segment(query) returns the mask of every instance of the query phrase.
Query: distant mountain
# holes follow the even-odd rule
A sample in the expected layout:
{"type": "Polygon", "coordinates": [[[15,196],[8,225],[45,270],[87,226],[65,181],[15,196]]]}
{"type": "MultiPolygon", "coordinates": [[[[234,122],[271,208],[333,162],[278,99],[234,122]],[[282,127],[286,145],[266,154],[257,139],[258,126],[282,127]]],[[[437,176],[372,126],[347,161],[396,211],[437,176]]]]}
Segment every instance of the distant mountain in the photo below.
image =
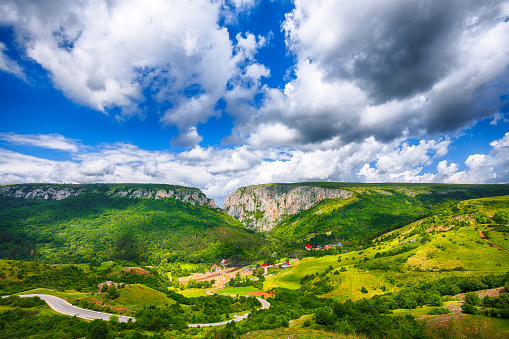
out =
{"type": "Polygon", "coordinates": [[[158,263],[162,260],[173,261],[208,262],[224,259],[241,262],[250,258],[262,244],[262,238],[247,229],[240,223],[215,206],[213,200],[207,198],[199,189],[179,186],[148,184],[92,184],[76,185],[54,184],[25,184],[0,186],[0,258],[46,261],[57,263],[76,263],[119,259],[141,263],[158,263]]]}
{"type": "Polygon", "coordinates": [[[294,184],[277,184],[250,186],[237,189],[226,199],[223,208],[226,212],[240,221],[248,228],[267,233],[292,247],[302,247],[302,242],[320,243],[344,240],[360,241],[403,226],[417,219],[422,218],[441,205],[476,198],[505,195],[509,194],[509,185],[459,185],[437,184],[370,184],[348,183],[298,183],[294,184]]]}
{"type": "Polygon", "coordinates": [[[341,189],[327,188],[308,186],[301,186],[297,184],[272,184],[270,185],[262,185],[243,187],[236,190],[226,198],[223,208],[227,213],[241,221],[246,227],[260,231],[270,231],[285,215],[292,215],[310,208],[314,206],[322,200],[331,199],[345,199],[353,197],[353,192],[341,189]]]}
{"type": "Polygon", "coordinates": [[[97,184],[76,185],[54,184],[24,184],[22,185],[14,185],[0,186],[0,196],[31,199],[60,200],[89,193],[102,193],[108,196],[118,197],[139,198],[153,199],[172,198],[195,205],[205,206],[217,208],[213,200],[206,197],[199,189],[174,185],[146,184],[117,184],[113,185],[97,184]]]}

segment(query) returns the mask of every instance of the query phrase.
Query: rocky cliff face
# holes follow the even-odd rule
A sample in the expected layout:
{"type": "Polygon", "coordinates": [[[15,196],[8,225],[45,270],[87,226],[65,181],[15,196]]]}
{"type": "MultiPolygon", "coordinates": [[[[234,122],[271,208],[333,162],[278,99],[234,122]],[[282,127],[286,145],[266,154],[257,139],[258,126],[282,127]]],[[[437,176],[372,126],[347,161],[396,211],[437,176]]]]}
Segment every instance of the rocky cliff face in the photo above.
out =
{"type": "Polygon", "coordinates": [[[224,203],[223,208],[227,213],[236,218],[249,228],[259,231],[270,231],[280,219],[284,215],[294,214],[312,207],[323,200],[337,198],[344,199],[354,196],[353,192],[339,189],[330,189],[317,187],[288,185],[275,185],[250,186],[237,189],[227,197],[224,203]]]}
{"type": "Polygon", "coordinates": [[[93,193],[97,193],[101,192],[109,196],[135,198],[157,199],[168,198],[172,197],[177,200],[195,205],[205,205],[212,208],[217,208],[213,199],[208,199],[199,189],[193,188],[163,185],[150,185],[150,188],[136,187],[132,187],[121,185],[111,185],[107,184],[103,185],[98,184],[86,185],[66,185],[34,184],[24,185],[11,185],[0,187],[0,196],[4,196],[27,199],[62,200],[74,196],[85,194],[89,192],[93,193]]]}

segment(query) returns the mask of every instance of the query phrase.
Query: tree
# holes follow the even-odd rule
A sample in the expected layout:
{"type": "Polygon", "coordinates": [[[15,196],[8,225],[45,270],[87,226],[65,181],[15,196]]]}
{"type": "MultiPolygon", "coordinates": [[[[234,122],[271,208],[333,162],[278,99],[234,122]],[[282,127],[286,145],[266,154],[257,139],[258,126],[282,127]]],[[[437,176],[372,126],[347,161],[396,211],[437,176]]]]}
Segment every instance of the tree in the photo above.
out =
{"type": "Polygon", "coordinates": [[[332,310],[328,307],[324,307],[317,309],[315,312],[315,320],[317,324],[326,325],[332,325],[337,321],[336,317],[332,312],[332,310]]]}
{"type": "Polygon", "coordinates": [[[465,294],[465,302],[466,304],[470,304],[474,306],[480,306],[481,304],[481,300],[478,294],[474,292],[470,292],[465,294]]]}
{"type": "Polygon", "coordinates": [[[504,211],[500,210],[494,213],[492,220],[501,225],[506,225],[509,221],[509,213],[508,211],[504,211]]]}
{"type": "Polygon", "coordinates": [[[363,286],[362,285],[361,292],[364,293],[368,293],[368,290],[363,286]]]}
{"type": "Polygon", "coordinates": [[[92,321],[89,326],[90,331],[89,332],[89,338],[92,339],[102,339],[107,338],[109,330],[108,329],[107,324],[105,321],[96,319],[96,320],[92,321]]]}
{"type": "Polygon", "coordinates": [[[478,313],[478,312],[477,308],[473,305],[465,302],[462,306],[461,308],[462,308],[463,313],[470,314],[474,314],[474,315],[478,313]]]}
{"type": "Polygon", "coordinates": [[[118,298],[120,295],[120,293],[113,283],[108,289],[108,297],[112,299],[118,298]]]}

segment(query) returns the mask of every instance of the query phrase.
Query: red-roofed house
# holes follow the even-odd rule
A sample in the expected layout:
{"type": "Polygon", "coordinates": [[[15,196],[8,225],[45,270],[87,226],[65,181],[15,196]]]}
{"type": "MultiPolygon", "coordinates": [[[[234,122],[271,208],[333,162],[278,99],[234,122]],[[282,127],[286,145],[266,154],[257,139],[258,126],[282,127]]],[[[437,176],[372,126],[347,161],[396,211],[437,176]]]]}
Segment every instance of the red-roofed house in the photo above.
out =
{"type": "Polygon", "coordinates": [[[312,245],[309,244],[305,246],[306,250],[311,250],[312,249],[312,245]]]}

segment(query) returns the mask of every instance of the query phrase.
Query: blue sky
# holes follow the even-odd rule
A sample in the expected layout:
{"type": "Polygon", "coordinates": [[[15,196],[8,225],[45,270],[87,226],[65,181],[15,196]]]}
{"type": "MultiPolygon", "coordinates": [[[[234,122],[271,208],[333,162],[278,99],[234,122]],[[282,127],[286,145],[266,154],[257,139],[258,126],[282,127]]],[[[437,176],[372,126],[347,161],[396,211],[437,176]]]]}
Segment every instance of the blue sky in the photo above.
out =
{"type": "Polygon", "coordinates": [[[157,182],[198,187],[221,204],[227,195],[240,186],[273,182],[328,181],[395,182],[501,183],[509,181],[509,1],[500,1],[365,1],[360,5],[354,1],[315,0],[215,0],[93,1],[0,1],[0,184],[31,182],[157,182]]]}

